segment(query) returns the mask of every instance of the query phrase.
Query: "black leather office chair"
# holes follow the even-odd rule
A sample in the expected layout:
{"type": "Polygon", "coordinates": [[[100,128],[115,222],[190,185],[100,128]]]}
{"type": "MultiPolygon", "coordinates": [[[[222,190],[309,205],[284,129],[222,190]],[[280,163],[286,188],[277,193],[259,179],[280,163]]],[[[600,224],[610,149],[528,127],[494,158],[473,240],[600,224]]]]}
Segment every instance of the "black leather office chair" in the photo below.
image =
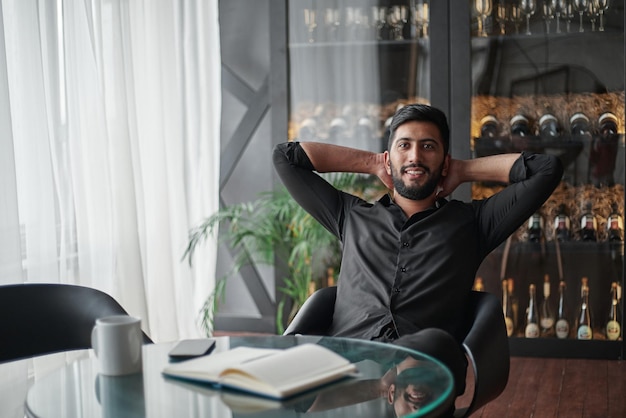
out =
{"type": "MultiPolygon", "coordinates": [[[[123,307],[114,299],[104,292],[91,288],[73,285],[57,284],[26,283],[0,286],[0,362],[67,350],[91,348],[91,332],[97,318],[112,315],[128,315],[123,307]]],[[[144,343],[152,343],[151,339],[144,333],[144,343]]]]}
{"type": "MultiPolygon", "coordinates": [[[[508,340],[500,300],[494,295],[489,293],[472,291],[465,316],[467,320],[462,333],[463,339],[461,343],[466,352],[469,361],[473,369],[474,379],[474,391],[470,405],[459,408],[455,411],[455,417],[466,417],[500,395],[506,386],[508,380],[510,365],[510,358],[508,340]]],[[[300,309],[285,331],[284,335],[302,334],[307,335],[326,335],[332,322],[336,295],[336,287],[321,288],[310,296],[300,309]]]]}

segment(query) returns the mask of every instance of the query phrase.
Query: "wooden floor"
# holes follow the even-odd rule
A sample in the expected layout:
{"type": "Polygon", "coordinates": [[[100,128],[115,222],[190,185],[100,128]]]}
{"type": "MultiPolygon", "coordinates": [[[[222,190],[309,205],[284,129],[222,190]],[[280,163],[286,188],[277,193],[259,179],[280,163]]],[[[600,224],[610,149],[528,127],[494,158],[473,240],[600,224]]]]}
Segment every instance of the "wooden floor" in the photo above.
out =
{"type": "Polygon", "coordinates": [[[505,391],[495,400],[471,415],[472,418],[521,418],[525,417],[542,418],[626,418],[626,361],[530,358],[512,357],[509,381],[505,391]]]}
{"type": "MultiPolygon", "coordinates": [[[[503,393],[496,399],[474,413],[470,418],[626,418],[626,361],[512,357],[508,384],[503,393]]],[[[471,395],[473,376],[469,373],[466,394],[457,399],[457,405],[469,405],[467,397],[471,395]]],[[[251,335],[251,333],[218,332],[215,335],[251,335]]]]}

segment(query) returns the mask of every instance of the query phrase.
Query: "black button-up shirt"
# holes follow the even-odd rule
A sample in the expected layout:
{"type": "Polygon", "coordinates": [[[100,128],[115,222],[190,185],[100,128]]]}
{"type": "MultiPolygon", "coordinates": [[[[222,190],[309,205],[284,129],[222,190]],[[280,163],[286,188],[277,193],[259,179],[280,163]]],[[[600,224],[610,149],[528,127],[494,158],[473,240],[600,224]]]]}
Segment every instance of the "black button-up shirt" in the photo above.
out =
{"type": "Polygon", "coordinates": [[[273,159],[278,175],[296,201],[341,241],[343,252],[331,335],[369,339],[381,337],[391,328],[399,337],[432,326],[456,334],[476,272],[484,258],[527,220],[545,202],[560,181],[563,172],[560,162],[555,156],[522,154],[510,171],[510,185],[490,198],[467,203],[455,200],[438,199],[436,206],[408,218],[387,194],[375,203],[369,203],[358,197],[338,190],[317,174],[306,154],[297,142],[279,144],[274,151],[273,159]]]}

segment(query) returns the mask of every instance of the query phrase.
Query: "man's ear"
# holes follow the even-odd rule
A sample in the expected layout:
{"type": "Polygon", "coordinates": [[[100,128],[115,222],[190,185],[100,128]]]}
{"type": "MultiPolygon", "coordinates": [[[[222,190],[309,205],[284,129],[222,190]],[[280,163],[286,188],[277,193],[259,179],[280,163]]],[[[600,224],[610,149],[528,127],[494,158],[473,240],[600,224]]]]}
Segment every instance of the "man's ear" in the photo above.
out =
{"type": "Polygon", "coordinates": [[[442,176],[447,176],[449,168],[450,158],[451,160],[450,154],[447,154],[444,159],[444,163],[442,171],[442,176]]]}
{"type": "Polygon", "coordinates": [[[395,391],[395,384],[391,384],[388,389],[387,392],[387,400],[390,405],[393,404],[395,391]]]}
{"type": "Polygon", "coordinates": [[[388,175],[391,175],[390,160],[389,155],[389,151],[385,150],[383,156],[384,154],[384,163],[385,169],[388,175]]]}

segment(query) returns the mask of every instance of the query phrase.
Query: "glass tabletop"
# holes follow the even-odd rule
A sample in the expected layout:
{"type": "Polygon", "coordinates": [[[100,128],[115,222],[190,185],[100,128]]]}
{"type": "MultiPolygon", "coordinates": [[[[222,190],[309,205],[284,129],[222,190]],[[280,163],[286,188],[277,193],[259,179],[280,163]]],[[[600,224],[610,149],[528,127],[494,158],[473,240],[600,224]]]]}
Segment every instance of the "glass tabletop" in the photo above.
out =
{"type": "Polygon", "coordinates": [[[26,406],[28,416],[41,418],[58,417],[188,417],[297,417],[302,416],[329,417],[416,417],[439,416],[450,408],[454,401],[452,375],[446,367],[434,359],[415,351],[393,345],[360,340],[328,337],[292,336],[242,336],[238,337],[217,337],[214,353],[242,346],[269,348],[286,348],[305,343],[315,343],[326,347],[355,363],[359,372],[358,376],[328,385],[284,401],[276,401],[202,384],[188,383],[164,377],[161,372],[169,362],[168,353],[175,343],[150,344],[143,347],[143,373],[119,377],[99,375],[97,359],[93,356],[73,363],[50,374],[35,383],[28,392],[26,406]]]}

